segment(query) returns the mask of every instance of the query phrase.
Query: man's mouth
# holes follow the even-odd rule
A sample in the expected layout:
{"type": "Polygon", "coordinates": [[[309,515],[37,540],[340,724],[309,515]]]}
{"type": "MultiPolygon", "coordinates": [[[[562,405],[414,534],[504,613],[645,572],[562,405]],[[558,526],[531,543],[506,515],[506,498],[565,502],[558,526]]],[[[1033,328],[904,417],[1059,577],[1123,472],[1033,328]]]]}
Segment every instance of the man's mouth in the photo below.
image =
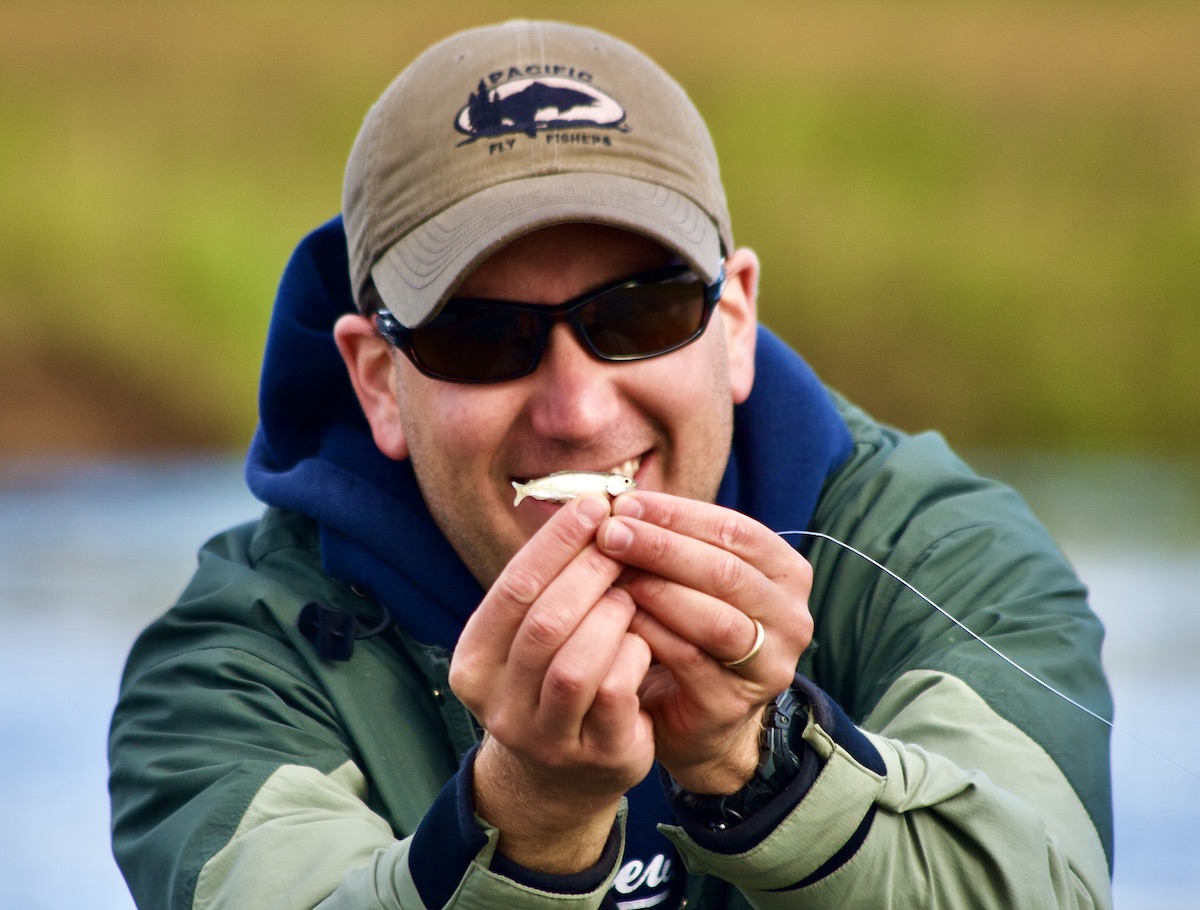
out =
{"type": "MultiPolygon", "coordinates": [[[[641,467],[644,455],[638,455],[608,469],[597,471],[601,473],[618,474],[633,479],[641,467]]],[[[512,480],[519,483],[527,483],[540,478],[538,477],[513,477],[512,480]]],[[[546,472],[543,476],[547,476],[551,473],[558,473],[562,471],[588,471],[592,469],[574,468],[567,468],[552,472],[546,472]]]]}

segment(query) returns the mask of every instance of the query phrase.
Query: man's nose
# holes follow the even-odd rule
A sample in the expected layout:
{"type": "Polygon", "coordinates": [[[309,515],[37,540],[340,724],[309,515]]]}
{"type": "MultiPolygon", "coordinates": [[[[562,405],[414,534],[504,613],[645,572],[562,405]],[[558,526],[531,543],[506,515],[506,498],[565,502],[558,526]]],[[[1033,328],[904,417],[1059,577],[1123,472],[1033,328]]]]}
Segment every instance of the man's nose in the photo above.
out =
{"type": "Polygon", "coordinates": [[[594,444],[617,420],[620,409],[620,394],[614,376],[622,365],[602,362],[585,350],[571,327],[563,322],[553,326],[542,360],[533,376],[534,390],[529,400],[530,417],[535,433],[579,446],[594,444]]]}

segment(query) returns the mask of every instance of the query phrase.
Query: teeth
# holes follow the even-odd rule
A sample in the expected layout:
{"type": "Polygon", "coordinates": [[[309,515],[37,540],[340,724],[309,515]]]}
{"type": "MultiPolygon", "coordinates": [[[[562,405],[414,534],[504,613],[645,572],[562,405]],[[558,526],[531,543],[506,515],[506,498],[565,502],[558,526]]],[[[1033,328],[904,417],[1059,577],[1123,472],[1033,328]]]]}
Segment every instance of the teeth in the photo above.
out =
{"type": "Polygon", "coordinates": [[[614,473],[623,475],[632,479],[640,467],[641,461],[641,457],[636,457],[628,460],[625,462],[610,469],[609,473],[614,473]]]}
{"type": "MultiPolygon", "coordinates": [[[[625,462],[608,469],[607,473],[620,474],[630,478],[634,478],[641,465],[642,460],[639,456],[630,459],[625,462]]],[[[529,477],[517,477],[515,476],[511,479],[520,483],[527,482],[537,478],[529,477]]]]}

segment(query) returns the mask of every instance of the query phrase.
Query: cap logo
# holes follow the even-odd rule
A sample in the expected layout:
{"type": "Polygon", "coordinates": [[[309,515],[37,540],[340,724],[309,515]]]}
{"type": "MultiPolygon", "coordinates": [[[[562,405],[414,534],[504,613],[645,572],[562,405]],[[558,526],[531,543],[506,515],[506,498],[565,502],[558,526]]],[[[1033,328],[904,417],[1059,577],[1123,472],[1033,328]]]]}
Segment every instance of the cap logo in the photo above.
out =
{"type": "Polygon", "coordinates": [[[461,144],[473,142],[477,139],[521,132],[534,139],[539,131],[586,126],[600,128],[622,128],[626,113],[613,98],[586,83],[555,76],[515,79],[489,90],[484,80],[480,80],[478,88],[455,118],[455,128],[469,137],[461,144]]]}

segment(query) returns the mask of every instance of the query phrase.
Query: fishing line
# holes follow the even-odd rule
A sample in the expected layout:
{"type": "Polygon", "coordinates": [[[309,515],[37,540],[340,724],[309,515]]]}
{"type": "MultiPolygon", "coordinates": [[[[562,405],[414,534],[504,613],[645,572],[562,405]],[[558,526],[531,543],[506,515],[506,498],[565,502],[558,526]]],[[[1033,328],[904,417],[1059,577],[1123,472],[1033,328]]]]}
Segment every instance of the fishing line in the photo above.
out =
{"type": "Polygon", "coordinates": [[[1135,742],[1194,779],[1200,782],[1200,775],[1184,766],[1136,736],[1126,731],[1056,688],[1019,664],[976,633],[905,579],[872,557],[849,544],[823,532],[806,530],[787,530],[775,532],[784,538],[790,535],[804,536],[826,540],[860,557],[902,585],[1000,659],[1042,687],[1082,712],[1104,724],[1113,731],[1135,742]]]}

